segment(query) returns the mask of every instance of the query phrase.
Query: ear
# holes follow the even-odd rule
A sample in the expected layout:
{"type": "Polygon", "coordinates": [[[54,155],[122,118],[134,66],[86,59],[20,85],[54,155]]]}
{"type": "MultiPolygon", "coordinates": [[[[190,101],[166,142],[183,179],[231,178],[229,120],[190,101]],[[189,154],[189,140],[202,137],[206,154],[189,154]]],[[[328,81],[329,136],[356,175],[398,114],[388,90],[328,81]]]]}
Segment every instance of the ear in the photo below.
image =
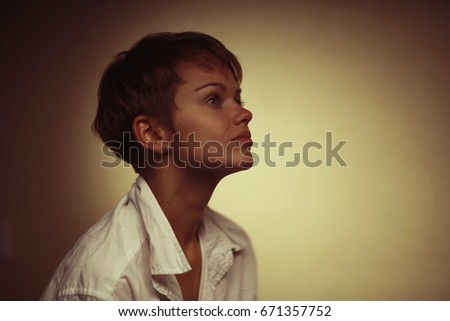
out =
{"type": "Polygon", "coordinates": [[[168,149],[168,133],[159,123],[156,118],[144,115],[139,115],[133,120],[132,129],[135,139],[139,141],[144,147],[157,153],[165,153],[168,149]]]}

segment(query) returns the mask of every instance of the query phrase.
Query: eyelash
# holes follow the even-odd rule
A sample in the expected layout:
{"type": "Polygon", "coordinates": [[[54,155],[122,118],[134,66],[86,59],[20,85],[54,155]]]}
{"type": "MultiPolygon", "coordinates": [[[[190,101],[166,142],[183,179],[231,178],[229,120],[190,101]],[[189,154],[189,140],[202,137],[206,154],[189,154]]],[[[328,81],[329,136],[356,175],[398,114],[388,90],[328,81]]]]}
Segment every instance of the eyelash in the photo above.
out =
{"type": "MultiPolygon", "coordinates": [[[[210,97],[209,97],[207,101],[208,104],[219,105],[220,105],[220,97],[218,95],[214,95],[210,97]],[[215,102],[212,102],[213,101],[215,102]]],[[[242,108],[244,106],[245,102],[239,98],[240,99],[235,99],[235,102],[239,104],[242,108]]]]}
{"type": "Polygon", "coordinates": [[[208,104],[218,105],[220,104],[220,100],[219,96],[215,95],[212,95],[214,96],[209,97],[207,101],[208,104]],[[215,102],[212,102],[213,101],[215,102]]]}

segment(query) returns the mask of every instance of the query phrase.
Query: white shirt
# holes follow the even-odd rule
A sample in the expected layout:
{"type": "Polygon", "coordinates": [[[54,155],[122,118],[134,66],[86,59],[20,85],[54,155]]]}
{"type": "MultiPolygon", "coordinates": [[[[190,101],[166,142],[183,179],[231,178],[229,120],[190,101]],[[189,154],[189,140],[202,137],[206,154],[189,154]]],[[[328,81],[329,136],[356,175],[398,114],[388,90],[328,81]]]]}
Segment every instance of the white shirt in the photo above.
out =
{"type": "MultiPolygon", "coordinates": [[[[115,209],[104,217],[81,237],[56,270],[40,300],[182,300],[182,294],[175,275],[192,270],[167,219],[145,180],[139,176],[127,195],[119,202],[115,209]]],[[[244,231],[230,220],[207,208],[200,226],[199,235],[202,254],[202,268],[199,295],[199,300],[255,300],[257,284],[255,256],[250,242],[244,231]]]]}

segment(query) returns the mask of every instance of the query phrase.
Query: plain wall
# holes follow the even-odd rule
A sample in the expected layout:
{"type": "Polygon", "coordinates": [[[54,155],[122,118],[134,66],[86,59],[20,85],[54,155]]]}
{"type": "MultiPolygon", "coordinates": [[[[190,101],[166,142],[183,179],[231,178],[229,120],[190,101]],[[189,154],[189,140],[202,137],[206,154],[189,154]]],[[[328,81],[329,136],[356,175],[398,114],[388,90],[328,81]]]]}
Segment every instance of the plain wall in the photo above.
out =
{"type": "MultiPolygon", "coordinates": [[[[131,168],[104,169],[99,166],[102,159],[102,144],[89,130],[96,111],[96,91],[101,73],[115,54],[128,48],[145,34],[153,32],[194,30],[208,33],[218,38],[239,57],[244,69],[243,98],[255,116],[251,123],[259,164],[248,171],[227,177],[216,190],[210,205],[242,225],[252,238],[259,264],[259,298],[263,300],[450,300],[450,169],[450,130],[449,5],[430,2],[396,4],[392,2],[282,1],[145,1],[102,2],[58,1],[43,3],[22,1],[5,5],[0,19],[1,109],[1,176],[2,182],[0,220],[2,237],[10,240],[11,255],[0,263],[0,300],[37,300],[55,268],[82,233],[113,207],[134,181],[135,175],[131,168]],[[333,145],[347,140],[339,153],[348,165],[308,167],[301,163],[294,167],[285,166],[307,142],[317,142],[325,146],[325,132],[333,132],[333,145]],[[282,157],[275,146],[269,153],[260,146],[267,133],[278,146],[283,142],[293,142],[282,157]],[[268,157],[277,165],[269,167],[268,157]]],[[[325,159],[325,149],[310,152],[310,160],[325,159]]]]}

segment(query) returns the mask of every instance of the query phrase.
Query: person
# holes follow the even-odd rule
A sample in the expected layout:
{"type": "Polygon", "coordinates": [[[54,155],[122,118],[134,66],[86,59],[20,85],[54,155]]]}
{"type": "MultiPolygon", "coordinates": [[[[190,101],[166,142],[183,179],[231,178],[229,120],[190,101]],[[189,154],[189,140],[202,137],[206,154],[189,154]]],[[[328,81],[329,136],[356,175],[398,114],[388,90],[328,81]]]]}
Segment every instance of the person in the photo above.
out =
{"type": "Polygon", "coordinates": [[[42,295],[41,300],[255,300],[257,291],[256,260],[250,240],[241,227],[208,207],[208,203],[217,184],[227,175],[251,168],[253,161],[251,150],[252,141],[249,126],[253,114],[244,107],[241,97],[242,68],[236,57],[220,42],[211,36],[196,32],[150,34],[134,44],[130,50],[118,54],[103,74],[98,91],[98,108],[93,127],[103,141],[119,158],[132,165],[138,176],[130,190],[110,213],[105,216],[82,236],[59,265],[42,295]]]}

